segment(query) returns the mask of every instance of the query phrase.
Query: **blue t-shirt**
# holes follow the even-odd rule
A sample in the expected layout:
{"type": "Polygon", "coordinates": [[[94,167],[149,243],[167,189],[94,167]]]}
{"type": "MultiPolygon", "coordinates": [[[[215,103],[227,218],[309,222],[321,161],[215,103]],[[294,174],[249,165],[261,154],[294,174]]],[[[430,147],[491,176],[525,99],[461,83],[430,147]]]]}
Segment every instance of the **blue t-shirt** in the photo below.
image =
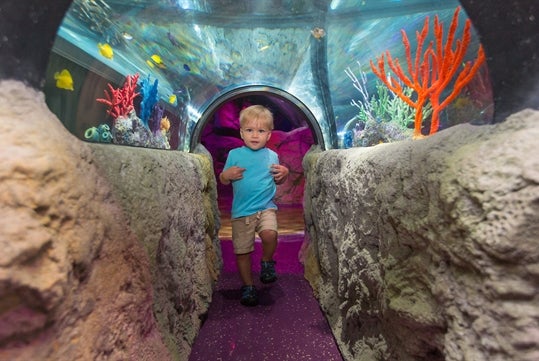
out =
{"type": "Polygon", "coordinates": [[[273,151],[267,148],[262,148],[258,150],[252,150],[245,146],[230,151],[223,170],[225,170],[232,166],[237,166],[245,169],[242,179],[232,181],[233,191],[233,200],[231,214],[232,218],[237,218],[251,215],[257,212],[272,208],[277,210],[277,207],[273,201],[276,191],[276,185],[271,170],[271,164],[279,164],[278,155],[273,151]]]}

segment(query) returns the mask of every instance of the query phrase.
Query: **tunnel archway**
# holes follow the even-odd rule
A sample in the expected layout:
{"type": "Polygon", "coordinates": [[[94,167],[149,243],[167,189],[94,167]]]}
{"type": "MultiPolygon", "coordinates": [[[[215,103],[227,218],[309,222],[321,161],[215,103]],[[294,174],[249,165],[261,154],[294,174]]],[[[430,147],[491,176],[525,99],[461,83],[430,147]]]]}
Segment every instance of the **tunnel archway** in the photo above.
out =
{"type": "MultiPolygon", "coordinates": [[[[305,179],[302,164],[303,157],[313,144],[323,147],[323,140],[321,131],[312,113],[298,99],[284,91],[276,88],[265,86],[249,86],[232,90],[225,93],[211,103],[203,114],[194,131],[191,140],[191,152],[201,144],[209,151],[213,161],[214,172],[217,178],[223,167],[229,151],[243,144],[239,134],[239,112],[243,107],[254,104],[260,104],[269,108],[274,116],[274,130],[271,138],[267,146],[279,155],[280,162],[289,168],[289,179],[277,189],[276,201],[280,209],[278,216],[280,220],[280,228],[284,234],[303,233],[304,227],[302,205],[305,179]]],[[[231,188],[217,184],[219,209],[221,213],[221,225],[220,236],[225,239],[230,237],[230,225],[229,218],[231,199],[231,188]]]]}
{"type": "Polygon", "coordinates": [[[305,115],[306,122],[313,135],[314,143],[319,145],[323,149],[325,149],[322,132],[319,125],[311,111],[298,99],[286,91],[273,87],[259,85],[261,86],[250,86],[242,87],[226,92],[213,101],[202,115],[199,122],[195,126],[190,144],[190,150],[193,151],[200,142],[203,130],[212,119],[219,108],[227,102],[244,97],[253,95],[264,96],[268,96],[282,101],[289,105],[295,112],[299,112],[305,115]]]}

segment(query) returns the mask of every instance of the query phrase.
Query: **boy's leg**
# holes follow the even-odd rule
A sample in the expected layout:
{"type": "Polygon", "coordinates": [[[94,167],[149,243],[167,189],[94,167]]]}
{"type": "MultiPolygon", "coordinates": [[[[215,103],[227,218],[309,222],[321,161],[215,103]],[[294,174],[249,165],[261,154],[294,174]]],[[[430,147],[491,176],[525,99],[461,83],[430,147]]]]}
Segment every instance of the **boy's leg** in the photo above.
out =
{"type": "Polygon", "coordinates": [[[234,247],[234,252],[236,256],[236,262],[240,277],[244,285],[253,285],[253,280],[251,272],[251,256],[254,249],[255,227],[255,223],[251,221],[250,217],[243,217],[232,220],[232,235],[234,247]]]}
{"type": "Polygon", "coordinates": [[[259,233],[262,243],[263,252],[262,253],[262,261],[272,261],[277,245],[278,233],[273,230],[264,230],[259,233]]]}
{"type": "Polygon", "coordinates": [[[236,254],[236,259],[239,272],[243,285],[241,288],[241,296],[240,303],[245,306],[256,306],[258,303],[258,298],[255,286],[254,287],[251,269],[251,253],[245,253],[243,254],[236,254]]]}
{"type": "Polygon", "coordinates": [[[261,265],[260,281],[263,283],[268,283],[275,282],[277,279],[275,268],[275,261],[273,260],[273,256],[277,246],[277,232],[272,230],[265,230],[258,233],[262,241],[263,252],[262,256],[261,265]]]}
{"type": "Polygon", "coordinates": [[[244,285],[254,285],[251,269],[251,253],[246,253],[244,254],[236,254],[236,261],[239,272],[240,277],[244,285]]]}
{"type": "Polygon", "coordinates": [[[273,256],[277,247],[278,239],[276,211],[272,209],[270,209],[263,212],[259,216],[258,233],[262,241],[262,246],[263,250],[262,255],[261,266],[260,281],[263,283],[268,283],[275,282],[277,278],[275,270],[275,261],[273,260],[273,256]]]}
{"type": "Polygon", "coordinates": [[[234,249],[236,256],[236,262],[241,280],[243,284],[241,288],[241,304],[247,306],[256,306],[258,303],[258,299],[256,289],[254,285],[251,269],[251,255],[254,249],[254,224],[251,223],[249,217],[243,217],[245,218],[235,219],[232,220],[232,231],[233,235],[234,249]]]}

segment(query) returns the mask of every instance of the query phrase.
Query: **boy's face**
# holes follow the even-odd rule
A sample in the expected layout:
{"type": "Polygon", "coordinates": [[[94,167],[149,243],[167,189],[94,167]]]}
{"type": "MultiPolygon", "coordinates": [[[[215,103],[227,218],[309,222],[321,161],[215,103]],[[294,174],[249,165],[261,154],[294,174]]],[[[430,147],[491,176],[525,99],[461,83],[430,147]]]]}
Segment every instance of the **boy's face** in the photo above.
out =
{"type": "Polygon", "coordinates": [[[249,121],[240,129],[240,133],[241,137],[244,141],[245,145],[249,148],[253,150],[257,150],[265,147],[266,143],[270,139],[271,135],[271,130],[262,122],[258,120],[249,121]]]}

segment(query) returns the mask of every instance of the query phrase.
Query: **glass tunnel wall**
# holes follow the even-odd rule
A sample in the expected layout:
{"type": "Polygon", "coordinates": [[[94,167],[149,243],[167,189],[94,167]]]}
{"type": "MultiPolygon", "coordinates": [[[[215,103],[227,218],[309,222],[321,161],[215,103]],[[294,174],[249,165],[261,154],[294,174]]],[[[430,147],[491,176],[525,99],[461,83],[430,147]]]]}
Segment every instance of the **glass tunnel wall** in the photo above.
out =
{"type": "MultiPolygon", "coordinates": [[[[250,87],[275,89],[305,107],[306,118],[317,142],[326,149],[374,145],[413,137],[417,127],[417,112],[421,110],[419,133],[428,135],[435,108],[427,101],[414,109],[385,84],[401,84],[401,93],[417,104],[418,93],[407,87],[403,80],[408,71],[403,32],[409,37],[412,63],[418,46],[416,35],[423,28],[426,17],[430,20],[421,55],[426,54],[429,42],[436,44],[433,27],[436,16],[443,25],[445,40],[459,2],[448,0],[370,0],[238,1],[147,0],[141,1],[74,0],[58,31],[46,74],[45,92],[47,104],[71,132],[80,138],[90,141],[189,151],[198,142],[205,116],[227,93],[250,87]],[[383,76],[374,75],[382,53],[387,58],[387,53],[399,61],[405,74],[399,78],[387,63],[383,76]]],[[[487,68],[484,62],[454,98],[439,111],[439,130],[461,123],[488,124],[493,118],[492,94],[487,68]]],[[[476,64],[479,42],[472,25],[469,45],[456,67],[454,77],[448,80],[439,96],[442,101],[452,95],[466,63],[476,64]]],[[[461,8],[453,46],[464,37],[466,15],[461,8]]],[[[429,59],[429,74],[440,73],[429,59]]]]}

